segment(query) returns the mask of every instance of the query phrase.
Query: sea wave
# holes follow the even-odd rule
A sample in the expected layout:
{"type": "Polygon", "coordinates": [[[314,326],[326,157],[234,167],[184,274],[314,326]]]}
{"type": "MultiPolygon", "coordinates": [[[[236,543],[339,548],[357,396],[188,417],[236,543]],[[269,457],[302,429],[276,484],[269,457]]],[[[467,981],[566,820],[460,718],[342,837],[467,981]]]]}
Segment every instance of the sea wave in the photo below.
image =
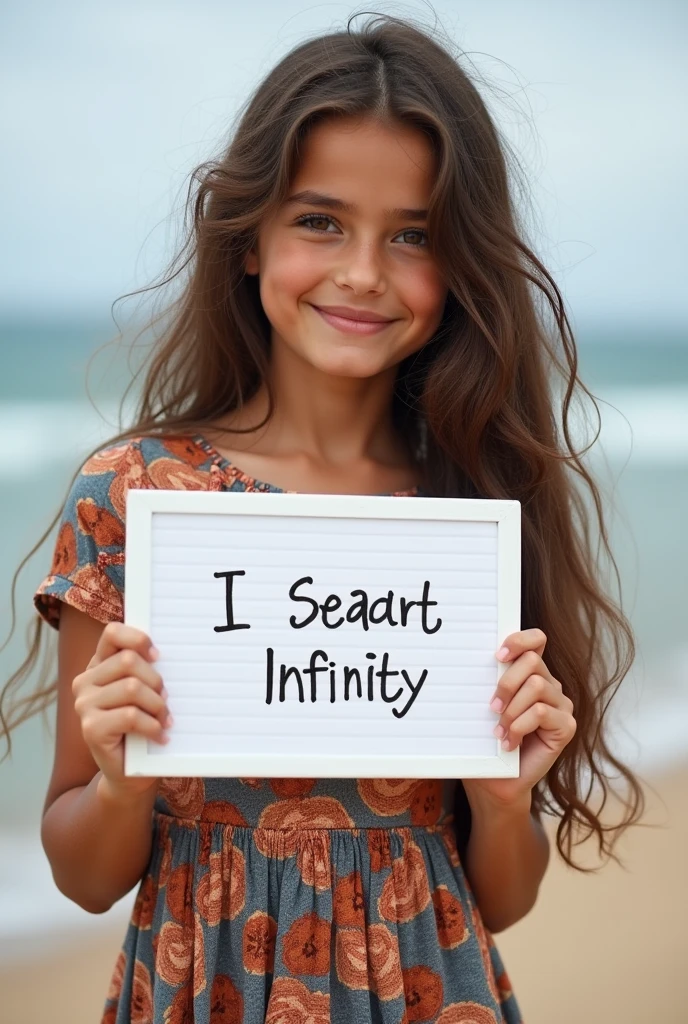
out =
{"type": "MultiPolygon", "coordinates": [[[[97,409],[87,401],[20,401],[0,401],[0,479],[30,478],[38,471],[57,464],[76,466],[83,456],[119,431],[117,403],[102,403],[97,409]]],[[[655,387],[629,387],[609,389],[597,393],[602,422],[600,437],[590,450],[590,458],[606,458],[616,463],[629,461],[633,464],[680,463],[688,461],[688,385],[655,387]]],[[[580,447],[591,443],[597,428],[597,420],[589,406],[584,412],[576,405],[571,411],[573,442],[580,447]]],[[[126,425],[131,410],[124,409],[123,421],[126,425]]]]}

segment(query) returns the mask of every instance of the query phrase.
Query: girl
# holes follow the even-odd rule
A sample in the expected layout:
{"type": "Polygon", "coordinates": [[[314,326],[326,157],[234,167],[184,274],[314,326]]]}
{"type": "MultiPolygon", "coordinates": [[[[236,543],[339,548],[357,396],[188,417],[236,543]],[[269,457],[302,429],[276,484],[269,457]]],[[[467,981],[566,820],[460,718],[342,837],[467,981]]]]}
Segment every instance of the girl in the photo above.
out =
{"type": "MultiPolygon", "coordinates": [[[[133,915],[108,991],[102,1024],[418,1022],[516,1024],[521,1014],[492,936],[531,910],[549,859],[542,812],[561,817],[556,847],[569,864],[574,825],[583,826],[611,856],[605,828],[579,788],[586,770],[607,796],[603,758],[625,777],[631,793],[618,832],[636,821],[643,801],[638,781],[609,751],[601,728],[609,691],[628,672],[634,649],[630,625],[597,584],[585,508],[571,474],[585,482],[593,497],[605,546],[598,491],[570,441],[566,416],[577,379],[575,348],[559,291],[516,228],[503,145],[483,101],[449,49],[407,21],[376,16],[359,31],[341,31],[303,43],[282,60],[251,97],[225,156],[198,168],[188,243],[163,284],[189,272],[147,369],[135,425],[89,457],[72,483],[49,574],[36,591],[37,643],[11,688],[33,664],[43,619],[60,631],[56,753],[41,833],[57,886],[87,911],[102,913],[140,882],[133,915]],[[508,665],[490,705],[505,749],[521,748],[520,777],[506,780],[144,779],[123,776],[123,735],[133,731],[163,744],[173,725],[151,638],[123,624],[125,494],[130,487],[513,498],[523,503],[523,630],[506,637],[496,657],[508,665]],[[566,378],[562,442],[557,429],[549,376],[557,368],[566,378]],[[564,362],[537,311],[531,284],[539,288],[554,313],[564,362]]],[[[45,704],[50,688],[32,695],[2,721],[14,723],[45,704]]]]}

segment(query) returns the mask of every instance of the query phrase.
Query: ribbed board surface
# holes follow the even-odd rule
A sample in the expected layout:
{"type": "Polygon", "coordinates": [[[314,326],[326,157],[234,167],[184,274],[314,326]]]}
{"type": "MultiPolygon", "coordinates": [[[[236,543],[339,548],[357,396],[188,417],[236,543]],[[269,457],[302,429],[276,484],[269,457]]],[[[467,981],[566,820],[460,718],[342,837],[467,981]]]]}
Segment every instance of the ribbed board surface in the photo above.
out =
{"type": "MultiPolygon", "coordinates": [[[[152,638],[161,651],[159,667],[166,684],[175,725],[167,746],[149,745],[150,754],[301,752],[316,754],[434,754],[495,755],[494,716],[487,706],[497,681],[497,523],[489,522],[260,515],[202,516],[158,512],[152,518],[152,638]],[[392,591],[391,616],[398,625],[346,620],[346,612],[361,599],[351,591],[365,591],[369,606],[392,591]],[[321,604],[333,593],[343,602],[327,616],[332,625],[343,615],[346,621],[335,628],[325,628],[321,612],[304,628],[292,627],[313,613],[310,602],[290,599],[289,589],[303,577],[312,577],[293,592],[321,604]],[[214,630],[227,624],[227,579],[213,574],[242,570],[232,583],[234,624],[250,624],[250,629],[214,630]],[[406,626],[401,624],[401,600],[420,602],[427,582],[426,625],[427,632],[423,629],[421,605],[407,606],[406,626]],[[295,672],[288,675],[280,701],[281,666],[297,668],[301,675],[303,703],[295,672]],[[379,675],[373,675],[370,689],[368,669],[379,672],[386,652],[389,673],[384,692],[379,675]],[[345,700],[345,666],[359,671],[362,691],[358,697],[355,673],[349,672],[349,700],[345,700]],[[313,653],[318,649],[315,696],[308,671],[313,653]],[[425,669],[427,674],[413,701],[413,690],[425,669]],[[271,702],[268,668],[272,664],[271,702]]],[[[388,606],[378,602],[373,613],[381,619],[388,606]]]]}

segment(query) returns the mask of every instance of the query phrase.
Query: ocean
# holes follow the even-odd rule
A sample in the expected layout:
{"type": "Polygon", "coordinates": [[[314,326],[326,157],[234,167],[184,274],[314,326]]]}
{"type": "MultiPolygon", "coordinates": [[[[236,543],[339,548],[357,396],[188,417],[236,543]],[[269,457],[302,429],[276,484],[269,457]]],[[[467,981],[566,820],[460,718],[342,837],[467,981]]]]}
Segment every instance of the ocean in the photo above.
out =
{"type": "MultiPolygon", "coordinates": [[[[613,703],[613,750],[644,777],[670,767],[688,753],[688,625],[688,549],[685,532],[688,521],[688,336],[637,327],[629,332],[587,329],[578,333],[579,375],[600,402],[603,429],[587,460],[603,490],[611,546],[620,569],[623,607],[635,628],[639,656],[613,703]]],[[[64,498],[67,485],[84,454],[116,431],[118,398],[128,377],[124,352],[107,349],[95,358],[89,380],[93,406],[85,391],[86,362],[95,348],[114,335],[112,325],[64,318],[59,322],[0,321],[0,439],[0,489],[3,529],[0,535],[0,599],[4,641],[11,621],[10,586],[14,570],[50,522],[64,498]]],[[[57,892],[38,841],[40,816],[52,762],[51,713],[23,725],[14,733],[12,758],[0,765],[0,903],[5,909],[0,924],[0,960],[19,954],[23,943],[35,942],[39,926],[45,936],[95,921],[57,892]]],[[[16,598],[18,628],[12,641],[0,654],[0,686],[23,657],[26,630],[34,611],[30,596],[49,568],[54,534],[21,572],[16,598]]],[[[576,437],[593,439],[596,422],[593,418],[584,434],[582,421],[576,424],[576,437]]],[[[108,916],[127,913],[129,897],[108,916]]]]}

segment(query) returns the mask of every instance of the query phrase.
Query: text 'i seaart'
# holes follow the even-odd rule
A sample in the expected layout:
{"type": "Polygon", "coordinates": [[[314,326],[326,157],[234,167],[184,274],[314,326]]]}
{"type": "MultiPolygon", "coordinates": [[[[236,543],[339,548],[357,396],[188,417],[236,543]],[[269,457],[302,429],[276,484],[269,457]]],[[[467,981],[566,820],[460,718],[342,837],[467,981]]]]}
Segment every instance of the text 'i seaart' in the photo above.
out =
{"type": "MultiPolygon", "coordinates": [[[[307,665],[301,667],[282,663],[276,668],[273,648],[269,646],[266,650],[266,703],[271,704],[274,699],[285,702],[287,685],[290,681],[296,688],[299,702],[327,699],[332,703],[339,699],[381,700],[390,705],[394,717],[403,718],[411,708],[427,678],[428,670],[424,669],[413,679],[406,669],[390,668],[389,653],[366,652],[366,664],[358,666],[338,666],[323,649],[313,650],[307,665]],[[318,680],[322,675],[324,686],[318,692],[318,680]]],[[[338,629],[346,623],[357,624],[365,631],[386,621],[391,626],[407,627],[411,614],[419,617],[424,634],[434,634],[441,628],[442,619],[438,617],[429,624],[429,609],[438,603],[429,597],[430,583],[426,579],[420,600],[410,600],[403,596],[396,599],[393,591],[372,601],[364,590],[356,589],[349,592],[352,600],[344,614],[338,614],[344,603],[337,594],[330,594],[321,604],[303,592],[303,588],[313,584],[313,577],[303,576],[289,588],[289,597],[293,602],[309,606],[300,610],[300,618],[296,614],[289,617],[289,625],[296,630],[305,628],[319,618],[327,629],[338,629]]],[[[235,623],[233,588],[234,577],[245,575],[245,570],[214,572],[215,578],[225,578],[226,624],[213,627],[217,633],[250,628],[250,623],[235,623]]]]}

